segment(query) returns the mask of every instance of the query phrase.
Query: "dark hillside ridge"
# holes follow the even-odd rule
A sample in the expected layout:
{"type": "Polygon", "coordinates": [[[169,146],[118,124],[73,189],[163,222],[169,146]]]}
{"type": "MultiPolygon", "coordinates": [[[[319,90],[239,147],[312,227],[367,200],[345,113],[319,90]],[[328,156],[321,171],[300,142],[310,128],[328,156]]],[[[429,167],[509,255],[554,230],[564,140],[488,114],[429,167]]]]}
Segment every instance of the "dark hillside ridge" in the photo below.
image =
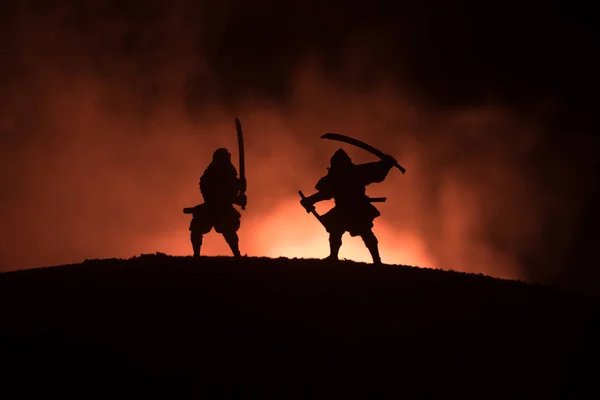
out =
{"type": "Polygon", "coordinates": [[[377,266],[351,262],[329,263],[322,260],[208,257],[199,260],[155,254],[128,259],[94,260],[72,265],[11,272],[0,275],[1,324],[0,329],[0,383],[5,387],[15,385],[21,393],[71,393],[83,398],[102,392],[113,396],[149,394],[175,396],[191,394],[261,396],[272,393],[286,398],[391,395],[497,398],[518,394],[529,398],[559,398],[599,394],[594,382],[598,371],[598,299],[546,287],[491,278],[487,276],[401,266],[377,266]]]}

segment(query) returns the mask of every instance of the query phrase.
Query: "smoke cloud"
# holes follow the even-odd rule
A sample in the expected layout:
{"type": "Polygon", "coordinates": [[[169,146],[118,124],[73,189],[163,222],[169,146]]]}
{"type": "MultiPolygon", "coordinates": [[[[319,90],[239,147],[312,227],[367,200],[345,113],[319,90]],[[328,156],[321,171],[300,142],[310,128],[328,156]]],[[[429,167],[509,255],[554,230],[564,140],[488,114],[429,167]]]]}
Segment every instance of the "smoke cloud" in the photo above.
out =
{"type": "MultiPolygon", "coordinates": [[[[337,132],[357,137],[395,156],[407,170],[406,176],[393,169],[384,183],[368,188],[369,196],[386,196],[389,201],[378,206],[383,215],[374,222],[385,262],[474,272],[507,278],[543,280],[557,273],[558,264],[529,262],[564,258],[573,238],[580,209],[578,187],[565,188],[547,179],[560,163],[543,150],[543,137],[554,106],[551,101],[517,109],[488,96],[469,106],[439,107],[426,98],[411,79],[410,67],[386,68],[380,52],[382,30],[371,26],[332,40],[336,50],[325,54],[290,40],[296,51],[280,58],[266,57],[260,68],[250,62],[230,68],[224,52],[236,52],[235,57],[260,57],[260,50],[234,46],[225,50],[214,43],[234,42],[228,28],[242,12],[231,3],[165,6],[153,2],[142,11],[132,6],[89,1],[34,10],[25,3],[13,8],[3,55],[0,127],[2,131],[0,261],[1,271],[77,262],[87,258],[125,257],[158,251],[178,255],[190,255],[188,219],[181,209],[201,202],[197,181],[216,147],[227,147],[238,157],[233,117],[241,118],[245,134],[249,201],[240,232],[242,252],[255,256],[324,257],[328,251],[326,233],[316,220],[299,206],[298,189],[311,194],[317,180],[326,173],[330,155],[342,146],[356,162],[373,161],[373,156],[361,150],[318,138],[324,132],[337,132]],[[253,84],[243,77],[254,76],[253,84]]],[[[371,259],[360,240],[345,237],[340,256],[362,261],[371,259]]],[[[205,237],[204,255],[226,255],[230,253],[222,237],[213,233],[205,237]]],[[[394,49],[408,57],[418,44],[405,37],[394,49]]],[[[332,204],[319,204],[317,210],[324,213],[332,204]]]]}

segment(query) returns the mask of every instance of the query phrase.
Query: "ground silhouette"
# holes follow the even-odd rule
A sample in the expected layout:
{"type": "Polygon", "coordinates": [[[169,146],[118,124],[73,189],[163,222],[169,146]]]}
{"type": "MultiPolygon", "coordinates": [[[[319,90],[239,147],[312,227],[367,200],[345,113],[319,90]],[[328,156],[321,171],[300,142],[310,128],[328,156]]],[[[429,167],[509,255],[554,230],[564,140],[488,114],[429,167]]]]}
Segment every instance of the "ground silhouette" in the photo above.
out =
{"type": "Polygon", "coordinates": [[[328,262],[319,260],[211,257],[174,257],[158,254],[128,259],[91,260],[79,264],[0,274],[1,334],[0,358],[3,393],[18,389],[18,394],[72,394],[82,399],[101,393],[114,396],[152,394],[166,398],[204,394],[213,397],[262,397],[271,393],[281,398],[336,397],[448,397],[505,398],[516,395],[526,398],[594,397],[598,354],[598,300],[552,288],[496,279],[480,275],[398,266],[379,266],[350,262],[328,262]]]}

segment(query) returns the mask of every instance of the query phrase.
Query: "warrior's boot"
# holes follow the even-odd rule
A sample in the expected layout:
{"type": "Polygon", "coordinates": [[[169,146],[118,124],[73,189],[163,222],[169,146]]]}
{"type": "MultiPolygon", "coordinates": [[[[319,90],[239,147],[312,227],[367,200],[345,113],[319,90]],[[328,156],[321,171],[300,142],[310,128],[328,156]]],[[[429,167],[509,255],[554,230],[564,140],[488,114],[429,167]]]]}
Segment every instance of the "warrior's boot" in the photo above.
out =
{"type": "Polygon", "coordinates": [[[228,233],[223,235],[226,241],[229,246],[234,257],[237,258],[241,257],[241,254],[239,250],[239,240],[238,236],[236,232],[232,232],[234,233],[228,233]]]}
{"type": "Polygon", "coordinates": [[[373,232],[369,231],[368,233],[361,235],[363,241],[370,253],[373,259],[373,263],[378,265],[382,264],[379,252],[378,245],[378,241],[373,232]]]}
{"type": "Polygon", "coordinates": [[[339,260],[339,251],[341,247],[342,243],[342,238],[343,234],[335,233],[334,234],[330,234],[329,238],[330,250],[330,255],[325,259],[328,260],[339,260]]]}
{"type": "Polygon", "coordinates": [[[200,252],[203,240],[203,235],[202,235],[191,233],[190,238],[192,244],[193,252],[193,257],[195,258],[199,258],[200,256],[200,252]]]}

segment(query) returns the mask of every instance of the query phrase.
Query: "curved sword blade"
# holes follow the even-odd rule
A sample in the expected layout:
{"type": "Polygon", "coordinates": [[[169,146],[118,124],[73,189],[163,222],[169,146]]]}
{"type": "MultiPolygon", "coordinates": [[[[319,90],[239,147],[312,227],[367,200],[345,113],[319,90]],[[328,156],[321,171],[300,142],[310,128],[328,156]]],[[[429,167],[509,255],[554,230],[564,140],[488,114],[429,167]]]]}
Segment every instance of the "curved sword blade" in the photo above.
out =
{"type": "MultiPolygon", "coordinates": [[[[390,156],[385,153],[362,141],[348,136],[336,133],[326,133],[321,136],[322,139],[326,139],[338,141],[342,142],[358,147],[371,153],[382,159],[390,156]]],[[[405,175],[406,171],[394,158],[394,166],[400,170],[405,175]]]]}

